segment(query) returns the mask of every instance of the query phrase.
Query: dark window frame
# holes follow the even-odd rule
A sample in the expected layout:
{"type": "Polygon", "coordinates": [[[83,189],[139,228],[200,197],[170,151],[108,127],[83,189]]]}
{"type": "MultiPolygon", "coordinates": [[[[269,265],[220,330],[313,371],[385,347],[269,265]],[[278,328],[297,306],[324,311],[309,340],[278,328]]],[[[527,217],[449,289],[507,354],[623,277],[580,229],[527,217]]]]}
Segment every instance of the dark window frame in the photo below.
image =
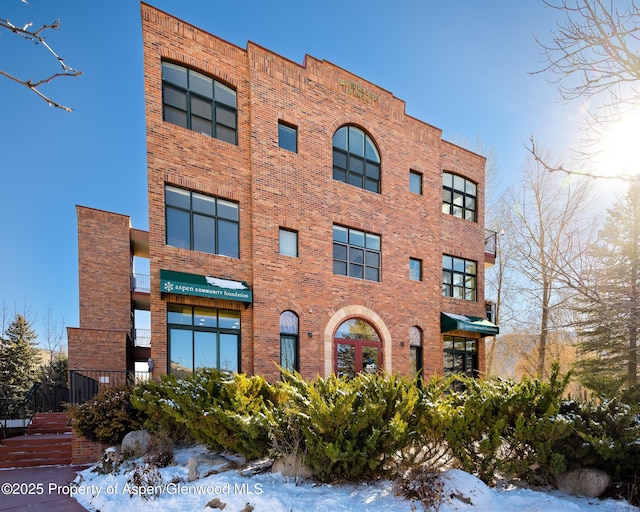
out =
{"type": "Polygon", "coordinates": [[[409,191],[414,194],[419,195],[423,195],[423,174],[414,170],[410,170],[409,177],[409,191]],[[414,186],[416,178],[418,181],[417,185],[418,189],[417,191],[414,186]]]}
{"type": "Polygon", "coordinates": [[[417,326],[412,326],[410,329],[409,339],[410,357],[410,365],[413,378],[422,378],[423,374],[423,332],[421,328],[417,326]]]}
{"type": "Polygon", "coordinates": [[[444,254],[442,260],[442,271],[443,275],[442,284],[443,296],[475,302],[478,294],[478,263],[475,261],[444,254]]]}
{"type": "Polygon", "coordinates": [[[299,257],[299,232],[296,230],[280,227],[278,232],[279,236],[279,254],[282,255],[292,257],[299,257]],[[293,255],[282,252],[282,234],[283,232],[295,234],[295,254],[293,255]]]}
{"type": "MultiPolygon", "coordinates": [[[[443,372],[445,376],[456,374],[466,375],[467,377],[478,378],[479,376],[478,339],[466,336],[459,336],[443,335],[443,349],[444,355],[443,368],[443,372]]],[[[460,381],[456,381],[452,384],[454,390],[459,391],[464,390],[464,386],[460,381]]]]}
{"type": "Polygon", "coordinates": [[[171,374],[172,335],[173,331],[183,331],[191,333],[191,369],[187,368],[192,374],[196,369],[195,363],[197,358],[196,351],[196,333],[210,333],[215,334],[217,369],[227,369],[221,366],[221,335],[233,335],[237,336],[237,343],[236,350],[237,358],[235,372],[240,373],[242,369],[241,361],[242,357],[241,313],[236,310],[229,310],[218,308],[210,308],[177,304],[168,304],[166,321],[167,329],[167,372],[171,374]],[[174,323],[169,321],[172,308],[186,310],[191,309],[191,319],[190,323],[174,323]],[[210,326],[196,325],[196,310],[203,312],[215,313],[216,322],[216,326],[210,326]],[[220,312],[237,314],[239,327],[238,328],[226,327],[220,327],[220,312]]]}
{"type": "Polygon", "coordinates": [[[298,153],[298,127],[282,121],[278,121],[278,147],[294,153],[298,153]],[[293,145],[292,147],[287,144],[289,139],[287,137],[283,137],[282,134],[293,135],[293,145]]]}
{"type": "Polygon", "coordinates": [[[333,228],[333,274],[374,282],[381,282],[382,244],[381,236],[373,233],[335,224],[333,228]],[[347,236],[335,236],[344,230],[347,236]],[[362,245],[357,242],[357,238],[362,238],[362,245]]]}
{"type": "Polygon", "coordinates": [[[422,260],[417,258],[409,257],[409,276],[410,280],[418,282],[422,281],[423,279],[422,260]],[[414,275],[414,268],[417,264],[417,279],[414,275]]]}
{"type": "Polygon", "coordinates": [[[299,319],[298,315],[294,311],[287,310],[280,313],[280,366],[285,370],[300,372],[300,367],[299,356],[300,352],[299,319]],[[283,350],[284,345],[293,343],[293,359],[292,364],[286,364],[290,362],[285,359],[285,355],[289,354],[292,350],[283,350]]]}
{"type": "Polygon", "coordinates": [[[202,252],[240,259],[240,211],[239,204],[233,201],[170,185],[165,183],[165,241],[167,245],[202,252]],[[181,212],[189,215],[189,247],[170,243],[170,222],[169,217],[172,212],[181,212]],[[208,220],[214,222],[213,239],[214,246],[213,250],[204,250],[198,247],[199,241],[204,237],[196,237],[198,219],[208,220]],[[232,241],[231,245],[236,251],[224,251],[221,240],[227,234],[226,229],[222,235],[220,226],[230,226],[235,226],[235,237],[232,241]],[[176,191],[176,194],[189,195],[189,208],[168,202],[168,194],[172,191],[176,191]],[[208,200],[215,205],[215,214],[205,212],[194,207],[194,194],[196,199],[200,198],[208,200]],[[235,220],[220,214],[220,204],[227,208],[233,204],[237,212],[235,220]]]}
{"type": "Polygon", "coordinates": [[[477,222],[477,217],[478,213],[477,208],[477,189],[478,185],[474,182],[460,175],[446,171],[442,173],[442,212],[449,215],[473,222],[477,222]]]}
{"type": "Polygon", "coordinates": [[[199,71],[167,61],[162,61],[162,92],[163,120],[232,144],[238,145],[238,122],[237,91],[228,85],[199,71]],[[211,94],[204,90],[196,92],[198,76],[211,80],[211,94]],[[169,77],[174,74],[164,70],[169,67],[185,72],[185,84],[169,77]],[[232,103],[224,96],[229,96],[233,98],[232,103]],[[184,122],[175,122],[183,116],[184,122]],[[184,105],[180,100],[184,99],[184,105]]]}
{"type": "Polygon", "coordinates": [[[333,179],[376,193],[381,194],[381,161],[378,148],[374,141],[365,130],[353,125],[344,125],[335,132],[333,138],[333,179]],[[363,144],[358,144],[361,139],[363,144]],[[344,135],[344,144],[342,141],[344,135]]]}

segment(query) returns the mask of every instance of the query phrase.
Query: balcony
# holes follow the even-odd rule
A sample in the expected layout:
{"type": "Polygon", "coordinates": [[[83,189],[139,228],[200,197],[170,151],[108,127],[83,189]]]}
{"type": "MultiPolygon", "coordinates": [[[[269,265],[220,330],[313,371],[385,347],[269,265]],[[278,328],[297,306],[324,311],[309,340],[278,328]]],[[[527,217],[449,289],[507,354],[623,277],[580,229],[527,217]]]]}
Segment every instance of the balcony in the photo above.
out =
{"type": "Polygon", "coordinates": [[[127,385],[131,385],[150,380],[151,378],[151,372],[95,370],[83,370],[69,369],[69,402],[73,404],[81,404],[93,397],[105,389],[127,385]]]}
{"type": "Polygon", "coordinates": [[[135,328],[133,334],[134,334],[133,339],[133,345],[136,347],[142,347],[149,348],[151,345],[151,329],[141,329],[135,328]]]}
{"type": "Polygon", "coordinates": [[[485,247],[484,251],[485,257],[485,267],[489,266],[493,266],[495,264],[497,248],[497,233],[491,230],[485,229],[485,247]]]}
{"type": "Polygon", "coordinates": [[[150,306],[150,276],[145,274],[135,273],[131,273],[131,289],[133,308],[143,310],[149,310],[150,306]]]}

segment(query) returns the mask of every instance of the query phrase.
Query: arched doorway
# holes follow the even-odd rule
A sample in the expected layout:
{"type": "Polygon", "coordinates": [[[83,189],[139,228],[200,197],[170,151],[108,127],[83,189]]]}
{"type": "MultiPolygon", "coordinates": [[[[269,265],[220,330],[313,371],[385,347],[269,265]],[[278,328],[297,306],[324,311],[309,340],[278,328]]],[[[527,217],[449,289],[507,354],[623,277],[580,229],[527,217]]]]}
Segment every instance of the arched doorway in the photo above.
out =
{"type": "Polygon", "coordinates": [[[382,345],[378,333],[366,320],[358,318],[351,318],[341,323],[334,335],[334,372],[340,377],[353,378],[359,372],[376,373],[382,360],[382,345]]]}

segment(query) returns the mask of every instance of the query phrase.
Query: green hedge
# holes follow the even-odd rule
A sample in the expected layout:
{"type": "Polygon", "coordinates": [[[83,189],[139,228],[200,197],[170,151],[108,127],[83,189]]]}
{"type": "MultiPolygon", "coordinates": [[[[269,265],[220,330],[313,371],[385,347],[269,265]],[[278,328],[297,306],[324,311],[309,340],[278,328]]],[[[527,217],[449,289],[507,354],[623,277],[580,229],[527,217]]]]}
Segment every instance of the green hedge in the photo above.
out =
{"type": "Polygon", "coordinates": [[[76,427],[89,438],[111,443],[121,439],[126,431],[140,427],[143,421],[147,429],[201,442],[213,450],[238,453],[249,459],[295,453],[312,469],[316,477],[326,481],[403,475],[419,467],[429,471],[458,466],[489,483],[497,476],[518,477],[534,483],[551,483],[560,471],[587,466],[601,468],[620,480],[632,482],[639,476],[636,462],[640,457],[640,419],[637,393],[610,400],[583,402],[562,399],[569,377],[560,375],[556,367],[548,381],[527,379],[517,382],[494,379],[476,380],[458,376],[448,378],[436,377],[422,384],[396,375],[360,375],[350,381],[333,376],[309,382],[294,373],[283,372],[283,380],[270,384],[263,377],[206,370],[179,380],[171,376],[138,385],[130,392],[112,391],[72,411],[76,427]],[[463,385],[465,391],[454,391],[454,379],[463,385]]]}

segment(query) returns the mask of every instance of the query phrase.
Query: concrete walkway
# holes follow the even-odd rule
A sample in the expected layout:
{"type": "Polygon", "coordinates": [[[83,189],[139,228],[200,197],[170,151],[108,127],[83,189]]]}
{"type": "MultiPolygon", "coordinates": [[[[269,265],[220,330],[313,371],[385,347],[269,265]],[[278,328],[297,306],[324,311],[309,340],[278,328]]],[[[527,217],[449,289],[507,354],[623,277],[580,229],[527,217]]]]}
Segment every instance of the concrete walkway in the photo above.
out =
{"type": "Polygon", "coordinates": [[[84,470],[88,466],[42,466],[36,467],[0,470],[0,511],[21,512],[37,512],[41,511],[52,512],[86,512],[85,508],[79,505],[75,499],[69,496],[68,485],[75,479],[78,472],[84,470]]]}

